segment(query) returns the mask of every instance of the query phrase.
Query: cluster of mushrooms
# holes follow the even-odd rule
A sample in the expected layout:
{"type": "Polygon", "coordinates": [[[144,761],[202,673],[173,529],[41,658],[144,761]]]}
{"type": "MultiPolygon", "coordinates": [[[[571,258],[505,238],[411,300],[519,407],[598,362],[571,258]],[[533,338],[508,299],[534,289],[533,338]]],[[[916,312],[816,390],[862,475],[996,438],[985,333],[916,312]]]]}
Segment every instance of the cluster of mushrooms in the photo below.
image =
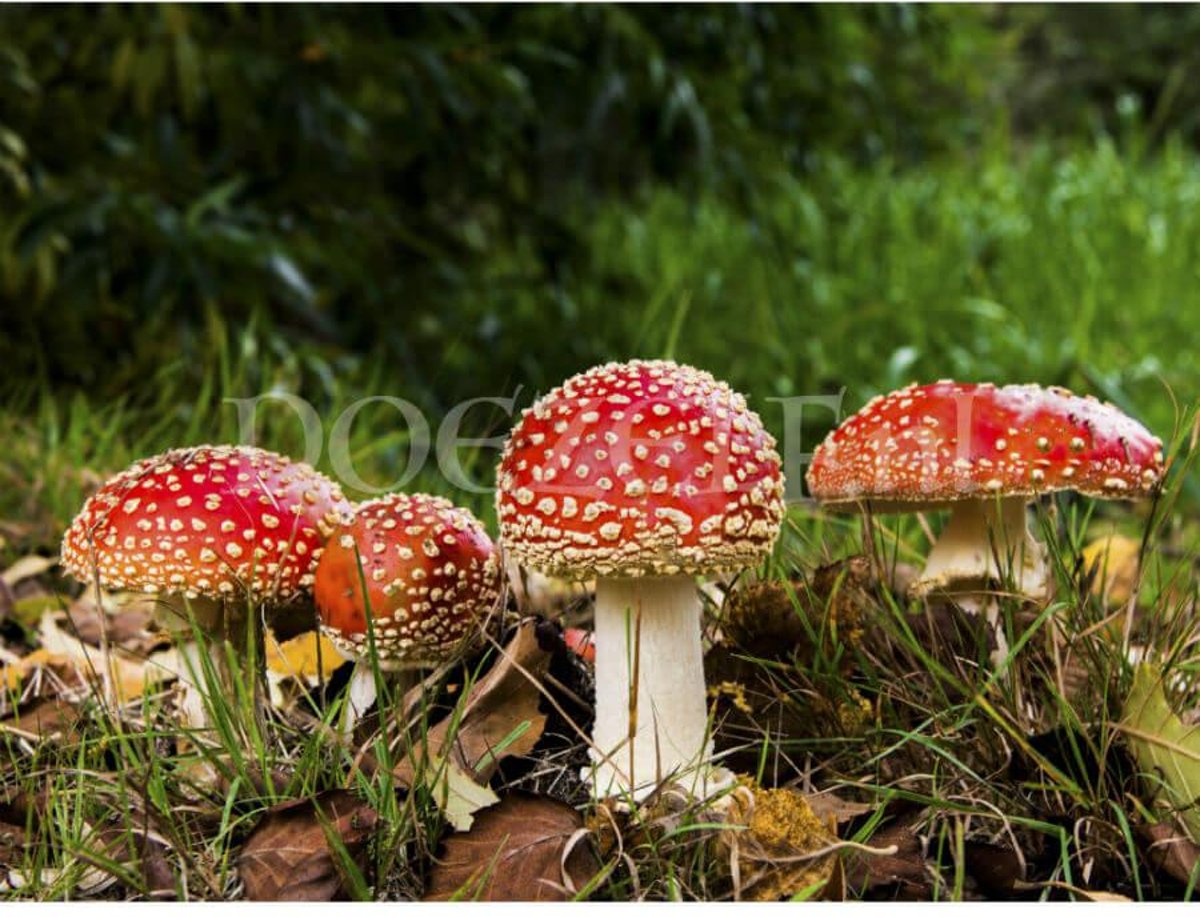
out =
{"type": "MultiPolygon", "coordinates": [[[[524,568],[571,580],[595,579],[596,714],[588,779],[597,796],[643,798],[667,780],[705,798],[731,778],[713,763],[703,666],[700,593],[695,578],[754,568],[772,551],[785,516],[783,473],[775,442],[743,397],[706,372],[663,360],[600,365],[568,380],[524,411],[506,443],[497,473],[498,548],[475,516],[440,497],[398,493],[352,506],[332,481],[308,466],[250,446],[205,446],[174,450],[140,462],[103,485],[88,501],[64,537],[61,562],[72,575],[101,588],[152,592],[168,615],[225,637],[268,607],[284,607],[311,594],[323,632],[348,659],[373,658],[384,669],[420,670],[450,658],[479,639],[503,592],[501,551],[524,568]]],[[[901,390],[874,400],[832,432],[817,450],[806,479],[813,497],[835,508],[879,512],[953,509],[952,517],[911,589],[917,595],[977,596],[1001,584],[1035,600],[1046,597],[1049,580],[1044,552],[1027,526],[1027,505],[1038,495],[1069,488],[1091,496],[1129,499],[1148,496],[1162,483],[1162,442],[1114,407],[1063,389],[940,382],[901,390]]]]}

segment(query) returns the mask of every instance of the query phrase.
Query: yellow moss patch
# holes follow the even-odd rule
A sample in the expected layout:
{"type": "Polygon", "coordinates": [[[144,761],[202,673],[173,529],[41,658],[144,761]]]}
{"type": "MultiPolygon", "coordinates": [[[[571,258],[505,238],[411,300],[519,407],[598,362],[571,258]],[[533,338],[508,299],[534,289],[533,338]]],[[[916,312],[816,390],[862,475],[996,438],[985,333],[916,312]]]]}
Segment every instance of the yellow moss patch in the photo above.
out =
{"type": "Polygon", "coordinates": [[[714,700],[723,696],[728,697],[733,706],[747,715],[753,715],[753,709],[746,696],[745,687],[739,683],[730,681],[724,681],[709,688],[707,692],[709,697],[714,700]]]}
{"type": "Polygon", "coordinates": [[[747,781],[742,781],[742,786],[735,791],[730,821],[744,826],[743,830],[726,832],[723,839],[738,867],[737,893],[744,900],[773,901],[791,897],[828,881],[834,873],[836,855],[825,851],[836,842],[836,835],[812,810],[802,793],[789,789],[757,789],[747,781]]]}
{"type": "Polygon", "coordinates": [[[808,851],[828,845],[830,838],[828,830],[812,810],[803,796],[795,791],[785,789],[761,790],[755,791],[753,811],[749,826],[751,834],[768,848],[774,848],[780,851],[808,851]]]}
{"type": "Polygon", "coordinates": [[[874,712],[870,702],[859,693],[857,689],[850,688],[851,699],[838,703],[836,712],[837,718],[843,734],[850,736],[857,736],[863,734],[872,721],[874,712]]]}

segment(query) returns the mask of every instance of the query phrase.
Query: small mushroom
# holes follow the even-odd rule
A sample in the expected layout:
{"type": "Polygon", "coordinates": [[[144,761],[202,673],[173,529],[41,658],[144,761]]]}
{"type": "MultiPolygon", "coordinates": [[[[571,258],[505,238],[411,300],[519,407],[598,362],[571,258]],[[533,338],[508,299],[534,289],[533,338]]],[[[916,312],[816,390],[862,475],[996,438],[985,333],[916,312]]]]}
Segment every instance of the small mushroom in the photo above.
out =
{"type": "Polygon", "coordinates": [[[816,450],[806,478],[811,493],[820,502],[831,507],[891,512],[951,509],[951,517],[909,592],[973,596],[1011,573],[1018,592],[1036,601],[1047,597],[1049,582],[1044,549],[1027,527],[1026,504],[1039,495],[1065,489],[1105,499],[1137,499],[1153,494],[1164,476],[1162,441],[1110,404],[1058,388],[1028,384],[1001,386],[944,381],[910,387],[876,398],[834,430],[816,450]]]}
{"type": "Polygon", "coordinates": [[[482,524],[468,511],[441,497],[418,494],[392,494],[360,504],[332,535],[316,569],[314,594],[323,632],[346,657],[358,660],[351,690],[354,718],[374,702],[374,675],[371,667],[360,663],[368,658],[372,637],[379,669],[412,674],[446,661],[481,632],[488,617],[496,609],[501,591],[501,572],[495,548],[482,524]]]}
{"type": "Polygon", "coordinates": [[[636,800],[650,794],[663,780],[690,778],[693,792],[708,794],[724,776],[706,766],[713,750],[708,730],[701,638],[701,603],[695,576],[744,569],[768,555],[778,535],[784,513],[782,465],[773,439],[740,395],[705,372],[666,361],[634,361],[601,365],[568,380],[525,411],[506,444],[498,472],[497,509],[503,548],[523,565],[548,574],[576,580],[597,578],[595,607],[596,701],[592,767],[586,775],[599,797],[630,792],[636,800]]]}
{"type": "MultiPolygon", "coordinates": [[[[61,564],[75,578],[108,590],[138,591],[156,596],[158,613],[169,629],[188,631],[191,619],[216,638],[231,637],[238,646],[246,634],[245,613],[260,606],[282,607],[307,593],[313,582],[313,569],[340,514],[350,508],[336,484],[307,465],[259,448],[229,445],[207,445],[172,450],[140,461],[103,484],[87,501],[63,537],[61,564]]],[[[224,669],[225,654],[212,650],[219,671],[224,669]]]]}

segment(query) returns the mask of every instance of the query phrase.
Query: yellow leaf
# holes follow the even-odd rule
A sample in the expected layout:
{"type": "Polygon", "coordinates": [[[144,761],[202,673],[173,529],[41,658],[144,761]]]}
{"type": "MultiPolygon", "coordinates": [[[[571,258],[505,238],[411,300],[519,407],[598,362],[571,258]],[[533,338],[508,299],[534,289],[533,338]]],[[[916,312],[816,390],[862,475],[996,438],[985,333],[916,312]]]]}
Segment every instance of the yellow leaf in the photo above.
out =
{"type": "Polygon", "coordinates": [[[488,786],[478,784],[452,761],[447,759],[439,763],[439,774],[438,786],[434,788],[434,799],[450,824],[456,831],[468,831],[473,823],[475,813],[498,803],[500,799],[488,786]]]}
{"type": "Polygon", "coordinates": [[[66,657],[56,656],[42,648],[35,650],[15,663],[3,666],[4,683],[7,690],[15,692],[20,685],[33,669],[39,666],[46,666],[67,663],[66,657]]]}
{"type": "Polygon", "coordinates": [[[307,632],[282,643],[278,642],[272,632],[268,631],[265,638],[267,667],[270,672],[283,676],[301,678],[313,684],[322,678],[327,679],[345,663],[345,659],[328,638],[316,631],[307,632]]]}
{"type": "Polygon", "coordinates": [[[1119,606],[1128,602],[1137,579],[1140,542],[1130,537],[1118,534],[1112,534],[1092,541],[1081,552],[1085,571],[1095,570],[1096,574],[1092,584],[1093,594],[1106,599],[1110,606],[1119,606]]]}

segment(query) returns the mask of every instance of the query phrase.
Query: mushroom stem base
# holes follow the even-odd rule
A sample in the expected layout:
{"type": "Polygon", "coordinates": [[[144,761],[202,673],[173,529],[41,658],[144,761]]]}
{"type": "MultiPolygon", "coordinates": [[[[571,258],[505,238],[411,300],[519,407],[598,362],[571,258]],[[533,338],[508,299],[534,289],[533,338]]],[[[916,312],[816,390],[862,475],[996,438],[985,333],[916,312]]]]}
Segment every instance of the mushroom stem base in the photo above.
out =
{"type": "MultiPolygon", "coordinates": [[[[264,655],[256,609],[247,605],[244,598],[225,601],[202,597],[191,599],[177,593],[159,598],[155,606],[155,618],[181,647],[191,647],[186,654],[191,663],[188,689],[208,696],[220,691],[226,704],[233,705],[241,698],[248,698],[252,715],[261,723],[262,714],[264,655]],[[199,663],[198,648],[192,639],[198,636],[207,653],[215,680],[208,679],[205,667],[199,663]],[[227,640],[233,649],[232,660],[225,646],[227,640]]],[[[208,709],[197,697],[191,697],[185,704],[188,723],[200,730],[213,726],[208,709]]],[[[209,703],[216,703],[216,698],[210,697],[209,703]]]]}
{"type": "Polygon", "coordinates": [[[713,750],[709,735],[701,640],[701,601],[693,578],[678,577],[600,578],[597,583],[595,622],[596,660],[596,718],[593,734],[592,766],[584,775],[599,798],[628,793],[640,801],[664,781],[680,784],[695,795],[706,796],[719,778],[706,764],[713,750]]]}
{"type": "Polygon", "coordinates": [[[1018,592],[1027,597],[1040,600],[1048,594],[1048,577],[1044,550],[1028,529],[1025,497],[960,501],[955,507],[946,527],[931,550],[922,573],[910,588],[917,597],[939,592],[951,595],[977,594],[1011,580],[1018,592]]]}
{"type": "Polygon", "coordinates": [[[372,707],[378,705],[381,722],[403,716],[408,706],[404,701],[410,691],[422,683],[423,677],[422,669],[413,666],[397,667],[378,666],[378,679],[370,658],[363,658],[355,661],[347,687],[341,723],[342,736],[348,739],[352,738],[355,730],[372,707]],[[381,698],[378,688],[384,686],[385,695],[381,698]]]}

